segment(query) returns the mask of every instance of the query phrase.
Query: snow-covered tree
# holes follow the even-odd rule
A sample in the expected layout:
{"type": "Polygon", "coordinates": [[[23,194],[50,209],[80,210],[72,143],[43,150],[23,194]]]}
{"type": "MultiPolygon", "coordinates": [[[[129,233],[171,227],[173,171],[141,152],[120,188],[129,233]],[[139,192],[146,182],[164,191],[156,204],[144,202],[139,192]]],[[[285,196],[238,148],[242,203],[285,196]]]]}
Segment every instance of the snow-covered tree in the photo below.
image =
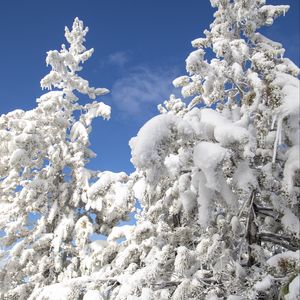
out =
{"type": "MultiPolygon", "coordinates": [[[[133,163],[137,170],[129,178],[124,174],[102,173],[96,174],[67,161],[66,157],[71,151],[86,149],[76,160],[89,157],[87,138],[91,123],[86,123],[89,109],[84,109],[79,121],[72,120],[65,126],[63,138],[44,145],[46,139],[38,138],[34,149],[47,149],[64,141],[67,146],[58,152],[64,159],[50,157],[49,151],[35,156],[47,160],[30,168],[28,180],[24,174],[27,164],[37,161],[32,157],[22,160],[35,152],[19,146],[22,152],[13,155],[9,146],[21,133],[11,126],[3,134],[2,159],[17,161],[20,166],[12,176],[6,162],[1,165],[3,192],[8,198],[6,206],[2,228],[6,226],[4,241],[14,238],[7,245],[15,245],[3,254],[8,255],[3,276],[9,300],[23,293],[22,289],[36,287],[29,299],[57,299],[58,293],[62,299],[102,300],[107,299],[124,300],[211,299],[297,299],[299,295],[299,204],[300,184],[299,137],[299,68],[284,56],[284,50],[281,44],[272,41],[257,31],[262,27],[271,25],[276,18],[286,13],[289,7],[266,5],[264,0],[211,0],[212,6],[216,7],[215,18],[205,36],[191,42],[196,49],[186,59],[187,74],[174,80],[173,84],[181,89],[185,101],[172,95],[158,110],[162,113],[148,121],[130,142],[133,163]],[[34,182],[40,183],[48,172],[47,165],[60,165],[61,175],[53,184],[56,188],[45,194],[46,202],[40,199],[40,194],[33,195],[29,203],[23,195],[34,182]],[[118,226],[117,221],[125,217],[132,208],[131,189],[142,208],[136,216],[138,224],[118,226]],[[34,228],[15,217],[20,215],[28,219],[28,213],[20,213],[15,198],[31,211],[38,211],[42,216],[34,228]],[[54,192],[67,190],[61,184],[68,186],[65,205],[52,209],[56,200],[54,192]],[[31,253],[35,253],[40,266],[44,265],[43,258],[50,261],[48,274],[34,269],[36,261],[31,253]],[[89,233],[94,231],[108,235],[107,241],[89,241],[89,233]],[[50,203],[41,211],[31,207],[32,203],[50,203]],[[58,211],[49,226],[39,224],[46,223],[52,211],[58,211]],[[48,246],[37,252],[34,240],[48,246]],[[211,50],[215,57],[208,61],[205,54],[211,50]],[[27,274],[20,271],[24,258],[27,274]],[[65,175],[65,166],[71,170],[71,177],[65,175]],[[100,178],[94,184],[90,182],[97,174],[100,178]],[[95,222],[91,217],[91,211],[96,215],[95,222]],[[13,283],[18,291],[11,291],[13,283]],[[6,271],[13,280],[9,280],[6,271]]],[[[61,64],[57,63],[49,77],[42,81],[48,86],[49,79],[63,89],[62,99],[68,99],[73,93],[61,85],[67,75],[57,78],[56,72],[61,64]]],[[[3,124],[10,124],[8,120],[24,120],[24,112],[17,111],[2,118],[3,124]]],[[[67,58],[55,60],[68,65],[70,61],[64,46],[60,53],[53,52],[67,58]]],[[[95,90],[82,89],[80,84],[76,88],[94,95],[95,90]]],[[[44,137],[45,124],[36,134],[44,137]]],[[[76,84],[77,80],[67,80],[68,83],[76,84]]],[[[65,108],[58,112],[66,113],[69,109],[65,108]]],[[[71,106],[78,102],[68,101],[71,106]]]]}
{"type": "Polygon", "coordinates": [[[210,29],[204,32],[205,37],[194,40],[191,44],[197,49],[188,56],[186,63],[187,74],[174,80],[174,85],[180,88],[185,101],[173,96],[159,107],[161,114],[148,121],[130,142],[133,163],[137,170],[132,176],[134,192],[143,209],[137,214],[137,225],[114,227],[108,237],[107,244],[93,253],[94,269],[89,280],[94,280],[85,299],[229,299],[296,299],[299,295],[299,210],[300,175],[299,154],[299,68],[285,57],[282,45],[269,39],[258,32],[259,27],[271,25],[276,18],[286,13],[289,7],[266,5],[264,0],[212,0],[211,5],[217,8],[210,29]],[[205,55],[208,49],[214,53],[214,58],[208,61],[205,55]],[[120,238],[126,239],[121,243],[115,243],[120,238]]]}
{"type": "Polygon", "coordinates": [[[36,299],[35,293],[42,287],[71,278],[81,276],[89,269],[90,237],[92,233],[104,233],[121,219],[126,217],[133,205],[129,202],[131,198],[126,189],[128,178],[125,173],[98,172],[89,170],[85,166],[95,155],[89,148],[89,136],[92,120],[99,116],[109,120],[110,107],[99,101],[80,105],[78,95],[83,94],[92,99],[110,92],[104,88],[91,88],[89,82],[79,76],[78,72],[82,69],[81,64],[90,58],[94,50],[85,48],[84,43],[88,28],[83,26],[83,22],[76,18],[71,31],[65,27],[65,37],[70,46],[63,45],[60,51],[51,51],[47,53],[46,63],[51,66],[51,72],[41,80],[41,88],[51,90],[37,99],[38,106],[31,111],[16,110],[0,117],[0,241],[1,245],[0,260],[0,299],[36,299]]]}

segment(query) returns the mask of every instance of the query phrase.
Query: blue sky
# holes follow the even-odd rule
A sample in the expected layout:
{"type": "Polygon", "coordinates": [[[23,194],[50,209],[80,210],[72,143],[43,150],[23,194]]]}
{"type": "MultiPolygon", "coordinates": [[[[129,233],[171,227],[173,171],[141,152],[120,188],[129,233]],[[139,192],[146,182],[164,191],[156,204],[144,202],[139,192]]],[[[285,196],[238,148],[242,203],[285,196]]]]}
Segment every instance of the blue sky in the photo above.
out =
{"type": "MultiPolygon", "coordinates": [[[[112,94],[102,97],[102,101],[112,106],[112,117],[110,121],[96,120],[93,124],[93,132],[91,136],[92,149],[99,155],[91,164],[94,169],[132,172],[133,168],[130,162],[130,150],[128,142],[145,122],[157,113],[156,106],[164,101],[174,90],[171,83],[174,78],[185,73],[185,59],[192,50],[190,41],[202,35],[204,29],[208,28],[213,19],[213,11],[208,0],[89,0],[82,1],[74,0],[53,0],[49,1],[39,0],[0,0],[0,34],[1,38],[0,57],[0,114],[19,108],[28,109],[35,107],[35,100],[43,93],[39,85],[40,79],[49,72],[45,62],[46,52],[51,49],[59,49],[64,40],[64,25],[71,27],[74,17],[78,16],[90,28],[86,44],[88,48],[95,48],[94,56],[84,65],[83,77],[89,80],[92,86],[109,88],[112,94]]],[[[281,17],[270,27],[262,30],[267,36],[282,43],[286,49],[286,55],[299,65],[299,0],[269,0],[267,4],[287,4],[292,7],[285,17],[281,17]]]]}

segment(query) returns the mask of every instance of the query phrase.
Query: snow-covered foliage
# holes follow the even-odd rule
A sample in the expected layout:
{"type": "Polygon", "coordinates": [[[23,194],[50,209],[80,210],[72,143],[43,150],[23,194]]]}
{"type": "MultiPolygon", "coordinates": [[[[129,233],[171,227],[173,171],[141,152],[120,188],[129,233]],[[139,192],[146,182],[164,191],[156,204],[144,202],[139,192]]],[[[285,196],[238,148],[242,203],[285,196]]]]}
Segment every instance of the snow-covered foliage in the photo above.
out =
{"type": "MultiPolygon", "coordinates": [[[[81,65],[92,55],[94,49],[86,50],[83,43],[89,28],[84,28],[82,21],[76,18],[71,31],[65,28],[65,36],[70,46],[63,45],[60,51],[51,51],[47,53],[46,63],[51,66],[51,72],[41,80],[41,87],[51,90],[37,99],[37,107],[31,111],[16,110],[0,117],[0,241],[1,245],[0,262],[0,299],[36,299],[35,293],[40,287],[83,275],[87,267],[86,257],[91,251],[89,246],[91,233],[105,233],[120,220],[125,218],[132,209],[131,197],[127,190],[128,177],[125,173],[115,174],[111,172],[97,172],[89,170],[85,166],[95,155],[89,148],[89,134],[92,128],[91,123],[94,118],[100,116],[108,120],[110,116],[110,107],[103,103],[95,101],[84,105],[79,103],[76,95],[85,94],[92,99],[107,93],[107,89],[90,87],[88,82],[76,73],[82,69],[81,65]]],[[[52,294],[57,297],[58,290],[52,294]]],[[[61,299],[66,299],[62,292],[61,299]]]]}
{"type": "Polygon", "coordinates": [[[173,96],[158,108],[161,114],[148,121],[130,142],[132,150],[132,160],[143,183],[143,193],[139,193],[143,209],[131,238],[127,239],[128,247],[139,245],[139,261],[134,254],[131,261],[137,270],[128,278],[132,271],[130,264],[122,273],[127,274],[126,287],[122,281],[113,299],[221,299],[276,299],[280,293],[283,299],[290,299],[296,292],[299,263],[299,243],[300,226],[299,219],[300,174],[299,151],[299,68],[285,57],[282,45],[267,38],[256,31],[263,26],[272,24],[274,19],[286,13],[288,6],[277,6],[265,5],[265,1],[218,0],[210,2],[217,8],[214,21],[205,33],[205,37],[194,40],[192,44],[196,49],[186,59],[187,74],[172,81],[175,87],[181,87],[183,97],[187,99],[187,103],[173,96]],[[204,58],[208,47],[214,52],[215,57],[209,61],[204,58]],[[141,238],[136,236],[147,221],[147,230],[141,238]],[[148,296],[143,296],[145,290],[148,296]]]}
{"type": "Polygon", "coordinates": [[[137,169],[129,178],[125,173],[115,174],[109,172],[93,173],[83,166],[92,153],[87,149],[90,121],[100,111],[105,118],[108,111],[104,105],[91,108],[76,121],[71,116],[75,105],[73,89],[94,96],[97,92],[79,79],[72,70],[78,70],[77,63],[90,54],[83,49],[74,51],[86,33],[77,19],[74,26],[82,28],[77,38],[70,38],[73,32],[66,31],[66,38],[72,43],[68,52],[64,46],[60,52],[50,52],[48,60],[53,65],[53,74],[42,81],[44,86],[62,88],[63,92],[49,92],[56,105],[40,112],[36,121],[41,123],[44,112],[53,122],[40,125],[35,146],[29,149],[18,145],[25,139],[18,131],[25,120],[31,121],[35,112],[16,111],[1,118],[5,130],[1,142],[1,183],[3,187],[1,191],[1,223],[6,233],[7,249],[4,254],[5,263],[1,291],[5,287],[6,299],[18,299],[16,295],[30,295],[29,299],[58,299],[54,291],[60,291],[61,299],[164,300],[202,299],[206,300],[229,299],[299,299],[299,222],[300,174],[299,151],[299,68],[285,56],[282,45],[267,38],[257,31],[260,27],[271,25],[276,18],[286,13],[289,7],[266,5],[264,0],[211,0],[212,7],[216,7],[215,18],[205,36],[194,40],[191,45],[196,48],[186,59],[187,74],[174,80],[173,84],[181,89],[185,101],[173,96],[158,107],[161,114],[149,120],[129,143],[132,150],[132,162],[137,169]],[[135,225],[113,226],[132,209],[132,193],[138,199],[142,209],[137,212],[135,225]],[[33,229],[26,222],[28,211],[38,211],[41,217],[33,229]],[[106,241],[89,241],[89,235],[94,231],[109,235],[106,241]],[[59,122],[55,130],[63,136],[57,140],[47,140],[51,134],[44,134],[59,122]],[[206,50],[212,50],[215,55],[209,62],[206,58],[206,50]],[[66,166],[73,172],[69,178],[63,173],[66,166]],[[69,113],[69,117],[60,117],[58,122],[54,116],[69,113]],[[64,72],[66,64],[68,74],[60,77],[56,73],[64,72]],[[90,211],[96,215],[95,221],[91,216],[90,211]],[[98,175],[98,181],[90,183],[98,175]],[[39,158],[44,159],[38,166],[39,158]]]}
{"type": "MultiPolygon", "coordinates": [[[[299,69],[288,59],[284,57],[284,50],[281,44],[274,42],[257,32],[260,27],[272,24],[274,19],[286,13],[289,7],[265,5],[265,1],[249,0],[213,0],[212,5],[217,8],[214,21],[205,33],[205,37],[194,40],[192,44],[196,49],[186,59],[187,74],[174,80],[174,85],[181,88],[184,101],[171,95],[170,99],[158,107],[161,114],[148,121],[130,142],[133,163],[137,170],[130,176],[134,184],[132,188],[142,207],[135,226],[116,227],[112,230],[106,243],[93,252],[91,259],[94,264],[85,289],[98,290],[103,299],[275,299],[292,299],[297,296],[299,261],[299,192],[300,186],[299,141],[299,69]],[[216,56],[208,62],[206,58],[206,49],[211,49],[216,56]]],[[[77,287],[73,280],[70,284],[77,287]]]]}

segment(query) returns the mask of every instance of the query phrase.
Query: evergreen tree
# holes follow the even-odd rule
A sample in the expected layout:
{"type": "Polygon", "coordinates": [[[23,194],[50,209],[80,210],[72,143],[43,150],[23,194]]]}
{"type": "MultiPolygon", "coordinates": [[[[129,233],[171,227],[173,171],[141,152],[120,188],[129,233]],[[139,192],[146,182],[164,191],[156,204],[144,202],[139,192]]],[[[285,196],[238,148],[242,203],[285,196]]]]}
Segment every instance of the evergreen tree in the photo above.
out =
{"type": "Polygon", "coordinates": [[[132,206],[124,188],[128,179],[125,173],[97,172],[89,170],[85,166],[95,155],[89,148],[89,136],[92,120],[101,115],[105,120],[110,118],[110,107],[101,102],[96,101],[84,105],[79,103],[76,94],[84,94],[93,99],[109,92],[106,88],[91,88],[88,82],[77,74],[82,69],[81,64],[91,57],[93,49],[87,50],[83,44],[88,30],[78,18],[75,18],[71,32],[65,28],[65,35],[70,47],[63,45],[60,51],[49,51],[45,62],[53,68],[41,81],[41,87],[48,90],[55,89],[41,96],[37,101],[38,105],[35,109],[28,111],[17,110],[0,117],[0,216],[1,244],[0,299],[35,299],[35,293],[39,288],[70,278],[81,276],[90,268],[88,257],[90,250],[90,237],[92,233],[101,233],[127,215],[132,206]],[[92,213],[97,217],[97,225],[92,217],[92,213]]]}

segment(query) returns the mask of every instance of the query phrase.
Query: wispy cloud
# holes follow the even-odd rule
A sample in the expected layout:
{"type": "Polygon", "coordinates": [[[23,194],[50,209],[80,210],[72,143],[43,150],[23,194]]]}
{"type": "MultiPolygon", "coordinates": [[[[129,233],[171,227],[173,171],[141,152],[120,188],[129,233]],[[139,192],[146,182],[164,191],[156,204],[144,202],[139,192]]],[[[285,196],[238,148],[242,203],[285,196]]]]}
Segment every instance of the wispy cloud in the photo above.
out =
{"type": "Polygon", "coordinates": [[[112,102],[121,112],[127,116],[135,116],[149,114],[150,111],[156,110],[156,105],[163,102],[164,100],[168,99],[171,93],[177,93],[177,92],[172,85],[172,80],[178,75],[178,71],[175,69],[154,68],[152,67],[140,66],[132,68],[124,73],[114,84],[111,91],[112,102]]]}
{"type": "Polygon", "coordinates": [[[122,67],[130,61],[130,53],[125,51],[121,51],[113,53],[108,56],[108,63],[119,67],[122,67]]]}
{"type": "Polygon", "coordinates": [[[118,51],[110,54],[102,58],[98,61],[98,69],[99,67],[102,71],[105,70],[111,70],[113,67],[114,72],[120,73],[132,63],[132,56],[130,52],[128,51],[118,51]]]}

